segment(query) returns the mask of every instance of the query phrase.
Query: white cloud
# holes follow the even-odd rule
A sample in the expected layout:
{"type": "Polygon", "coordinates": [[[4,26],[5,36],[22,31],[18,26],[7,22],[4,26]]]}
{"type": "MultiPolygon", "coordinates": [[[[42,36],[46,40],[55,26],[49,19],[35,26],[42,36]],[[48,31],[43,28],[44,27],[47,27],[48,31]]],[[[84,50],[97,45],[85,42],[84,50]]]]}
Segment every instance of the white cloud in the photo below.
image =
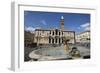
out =
{"type": "Polygon", "coordinates": [[[47,25],[46,21],[45,20],[41,20],[40,23],[44,24],[42,25],[47,25]]]}
{"type": "Polygon", "coordinates": [[[86,23],[81,25],[80,26],[80,27],[85,28],[91,25],[89,24],[91,23],[86,23]]]}
{"type": "Polygon", "coordinates": [[[87,27],[84,29],[85,31],[90,30],[90,27],[87,27]]]}
{"type": "Polygon", "coordinates": [[[86,31],[90,30],[90,23],[87,23],[80,25],[81,26],[77,28],[79,29],[84,29],[82,30],[86,31]]]}
{"type": "Polygon", "coordinates": [[[32,27],[25,27],[25,30],[28,31],[33,31],[36,30],[32,27]]]}
{"type": "Polygon", "coordinates": [[[25,30],[30,32],[34,33],[35,29],[42,29],[39,27],[34,28],[30,26],[29,27],[25,27],[25,30]]]}

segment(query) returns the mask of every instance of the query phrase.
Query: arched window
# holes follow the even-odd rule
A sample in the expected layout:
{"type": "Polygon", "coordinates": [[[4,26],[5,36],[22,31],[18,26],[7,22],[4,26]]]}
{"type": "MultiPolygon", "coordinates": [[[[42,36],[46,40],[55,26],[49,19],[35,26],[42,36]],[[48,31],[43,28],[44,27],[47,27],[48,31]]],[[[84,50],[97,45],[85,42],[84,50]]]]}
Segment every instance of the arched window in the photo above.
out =
{"type": "Polygon", "coordinates": [[[51,35],[51,30],[50,33],[51,35]]]}
{"type": "Polygon", "coordinates": [[[55,40],[55,43],[57,43],[57,37],[55,40]]]}
{"type": "Polygon", "coordinates": [[[62,44],[64,40],[63,39],[62,37],[62,44]]]}
{"type": "Polygon", "coordinates": [[[60,32],[59,30],[59,34],[60,36],[60,32]]]}
{"type": "Polygon", "coordinates": [[[60,40],[61,40],[59,37],[59,43],[60,45],[60,40]]]}
{"type": "Polygon", "coordinates": [[[62,34],[63,36],[63,31],[62,34]]]}
{"type": "Polygon", "coordinates": [[[49,36],[49,43],[51,43],[51,38],[49,36]]]}
{"type": "Polygon", "coordinates": [[[54,39],[52,39],[52,43],[54,44],[54,39]]]}
{"type": "Polygon", "coordinates": [[[56,31],[56,35],[58,35],[58,30],[56,28],[55,33],[56,31]]]}
{"type": "Polygon", "coordinates": [[[54,30],[53,33],[52,35],[54,35],[54,30]]]}

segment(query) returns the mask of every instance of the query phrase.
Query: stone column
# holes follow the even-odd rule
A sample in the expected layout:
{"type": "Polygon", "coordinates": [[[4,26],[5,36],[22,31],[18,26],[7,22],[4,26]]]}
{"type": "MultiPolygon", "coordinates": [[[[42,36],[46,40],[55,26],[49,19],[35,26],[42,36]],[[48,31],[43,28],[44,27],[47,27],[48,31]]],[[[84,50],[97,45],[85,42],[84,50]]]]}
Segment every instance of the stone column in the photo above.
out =
{"type": "Polygon", "coordinates": [[[62,40],[61,39],[60,37],[60,44],[62,40]]]}
{"type": "Polygon", "coordinates": [[[55,43],[55,37],[54,39],[54,45],[55,43]]]}
{"type": "Polygon", "coordinates": [[[57,45],[59,42],[58,43],[59,39],[57,38],[57,45]]]}
{"type": "Polygon", "coordinates": [[[50,38],[51,40],[50,44],[52,44],[52,38],[50,38]]]}

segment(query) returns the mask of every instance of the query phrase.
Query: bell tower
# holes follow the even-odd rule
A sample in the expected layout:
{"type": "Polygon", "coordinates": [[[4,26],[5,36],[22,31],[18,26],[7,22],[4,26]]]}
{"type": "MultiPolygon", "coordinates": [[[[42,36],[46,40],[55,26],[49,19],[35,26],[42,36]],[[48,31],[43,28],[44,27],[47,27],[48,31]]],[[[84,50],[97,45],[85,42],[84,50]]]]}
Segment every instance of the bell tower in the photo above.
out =
{"type": "Polygon", "coordinates": [[[64,18],[65,17],[61,16],[60,23],[60,28],[63,32],[64,28],[64,18]]]}

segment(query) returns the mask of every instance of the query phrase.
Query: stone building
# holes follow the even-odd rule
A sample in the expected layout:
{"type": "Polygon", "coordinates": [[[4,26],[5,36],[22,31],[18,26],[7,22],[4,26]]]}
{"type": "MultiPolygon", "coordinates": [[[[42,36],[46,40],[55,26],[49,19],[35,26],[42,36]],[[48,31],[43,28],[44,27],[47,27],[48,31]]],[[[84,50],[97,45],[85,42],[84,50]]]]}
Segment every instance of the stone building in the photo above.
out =
{"type": "Polygon", "coordinates": [[[79,43],[83,44],[88,43],[90,43],[90,31],[87,31],[83,32],[79,34],[76,35],[76,42],[79,43]]]}
{"type": "Polygon", "coordinates": [[[60,23],[60,29],[35,29],[34,38],[34,43],[41,44],[62,44],[66,38],[68,40],[70,41],[67,43],[71,43],[74,44],[75,42],[75,32],[73,31],[68,31],[64,29],[64,18],[65,17],[61,16],[60,23]]]}

